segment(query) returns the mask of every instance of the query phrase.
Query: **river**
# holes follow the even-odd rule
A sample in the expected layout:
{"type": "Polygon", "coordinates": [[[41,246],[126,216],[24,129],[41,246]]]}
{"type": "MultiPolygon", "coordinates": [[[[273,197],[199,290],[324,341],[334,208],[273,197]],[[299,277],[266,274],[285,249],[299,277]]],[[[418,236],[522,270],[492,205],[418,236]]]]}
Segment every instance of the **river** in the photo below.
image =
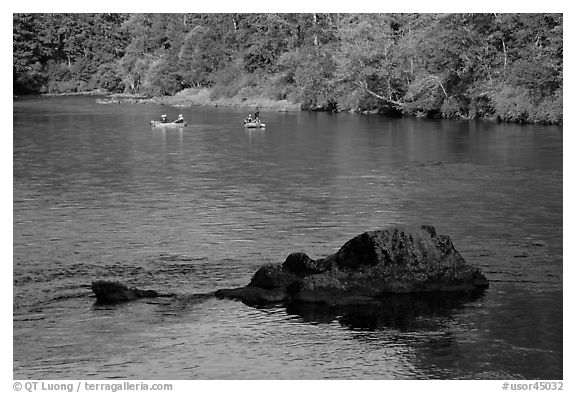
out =
{"type": "Polygon", "coordinates": [[[38,97],[13,100],[13,372],[17,379],[562,379],[563,362],[563,231],[563,141],[562,128],[482,122],[399,119],[349,114],[260,111],[266,130],[245,130],[240,122],[249,113],[247,109],[120,104],[99,105],[94,97],[38,97]],[[409,225],[430,224],[451,237],[456,248],[470,264],[480,267],[492,283],[483,295],[472,299],[403,301],[382,307],[328,311],[320,307],[252,309],[240,302],[194,296],[215,290],[245,285],[261,264],[282,262],[290,252],[303,251],[315,259],[333,253],[347,240],[362,232],[396,224],[409,225]],[[179,295],[174,299],[148,299],[112,306],[96,306],[89,284],[96,279],[108,279],[179,295]],[[154,130],[147,123],[165,113],[173,120],[181,112],[189,125],[183,129],[154,130]]]}

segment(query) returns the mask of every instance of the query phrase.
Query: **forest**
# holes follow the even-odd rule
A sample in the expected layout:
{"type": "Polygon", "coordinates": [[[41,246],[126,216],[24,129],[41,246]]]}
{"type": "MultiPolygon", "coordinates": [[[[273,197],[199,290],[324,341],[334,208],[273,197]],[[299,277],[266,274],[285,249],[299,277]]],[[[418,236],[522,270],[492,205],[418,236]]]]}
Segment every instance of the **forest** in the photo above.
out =
{"type": "Polygon", "coordinates": [[[13,90],[15,95],[92,92],[139,94],[154,97],[169,96],[188,88],[209,88],[211,99],[261,97],[272,100],[288,100],[299,104],[303,110],[364,112],[400,116],[464,119],[492,119],[523,123],[563,124],[563,14],[323,14],[319,13],[301,14],[91,14],[13,14],[13,90]]]}

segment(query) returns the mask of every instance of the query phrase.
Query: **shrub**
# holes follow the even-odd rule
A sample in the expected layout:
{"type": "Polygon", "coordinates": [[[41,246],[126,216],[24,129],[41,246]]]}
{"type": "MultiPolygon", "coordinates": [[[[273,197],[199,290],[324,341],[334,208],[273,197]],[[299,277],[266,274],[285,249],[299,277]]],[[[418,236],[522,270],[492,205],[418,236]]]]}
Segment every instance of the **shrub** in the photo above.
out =
{"type": "Polygon", "coordinates": [[[458,119],[467,117],[468,113],[468,108],[463,105],[459,100],[453,97],[451,97],[444,100],[440,110],[443,117],[447,118],[458,119]]]}
{"type": "Polygon", "coordinates": [[[91,82],[95,88],[103,89],[109,92],[122,92],[124,87],[122,83],[122,80],[119,76],[118,68],[115,63],[106,63],[99,66],[97,71],[92,77],[91,82]]]}
{"type": "Polygon", "coordinates": [[[493,93],[492,98],[493,104],[494,102],[495,113],[499,118],[505,121],[518,122],[527,122],[530,116],[529,115],[532,105],[529,98],[528,93],[525,89],[507,86],[500,91],[493,93]]]}
{"type": "Polygon", "coordinates": [[[523,123],[528,122],[533,123],[556,124],[561,124],[563,120],[562,110],[563,106],[562,99],[562,89],[558,90],[554,95],[538,99],[532,97],[525,88],[507,86],[500,91],[493,94],[492,99],[494,103],[495,113],[499,118],[506,121],[523,123]]]}

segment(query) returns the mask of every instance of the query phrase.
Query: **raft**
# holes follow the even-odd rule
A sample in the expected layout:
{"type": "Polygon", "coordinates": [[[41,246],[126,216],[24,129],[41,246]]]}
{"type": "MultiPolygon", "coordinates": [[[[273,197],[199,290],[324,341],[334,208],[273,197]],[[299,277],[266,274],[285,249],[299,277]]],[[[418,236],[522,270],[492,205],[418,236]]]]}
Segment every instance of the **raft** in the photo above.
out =
{"type": "Polygon", "coordinates": [[[96,103],[101,104],[119,104],[120,102],[120,100],[118,99],[104,99],[98,98],[97,100],[96,98],[96,103]]]}
{"type": "Polygon", "coordinates": [[[187,122],[180,123],[168,122],[164,123],[161,121],[152,120],[150,123],[153,127],[170,128],[181,128],[187,126],[187,122]]]}
{"type": "Polygon", "coordinates": [[[264,123],[248,122],[246,123],[244,123],[244,127],[247,128],[265,128],[265,124],[264,123]]]}

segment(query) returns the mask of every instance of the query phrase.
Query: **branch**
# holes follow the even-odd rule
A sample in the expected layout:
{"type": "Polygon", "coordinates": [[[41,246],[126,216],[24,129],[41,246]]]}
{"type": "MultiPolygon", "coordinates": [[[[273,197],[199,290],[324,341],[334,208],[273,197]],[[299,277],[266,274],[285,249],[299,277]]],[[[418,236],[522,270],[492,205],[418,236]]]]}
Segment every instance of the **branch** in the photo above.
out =
{"type": "Polygon", "coordinates": [[[440,78],[436,76],[430,75],[429,78],[430,78],[436,81],[436,82],[441,88],[446,98],[448,98],[447,92],[446,91],[443,85],[440,80],[440,78]]]}
{"type": "Polygon", "coordinates": [[[502,37],[501,40],[503,49],[504,59],[504,70],[506,70],[507,64],[507,50],[504,39],[502,37]]]}
{"type": "Polygon", "coordinates": [[[396,101],[385,97],[369,89],[366,82],[354,81],[355,84],[364,90],[369,94],[377,98],[401,108],[405,106],[406,104],[402,102],[396,101]]]}
{"type": "Polygon", "coordinates": [[[437,87],[439,86],[442,90],[446,98],[449,98],[445,89],[438,76],[432,75],[430,75],[426,77],[417,82],[416,85],[417,87],[419,84],[418,90],[415,95],[419,95],[422,91],[423,89],[431,87],[429,83],[426,83],[429,81],[433,83],[437,87]]]}

